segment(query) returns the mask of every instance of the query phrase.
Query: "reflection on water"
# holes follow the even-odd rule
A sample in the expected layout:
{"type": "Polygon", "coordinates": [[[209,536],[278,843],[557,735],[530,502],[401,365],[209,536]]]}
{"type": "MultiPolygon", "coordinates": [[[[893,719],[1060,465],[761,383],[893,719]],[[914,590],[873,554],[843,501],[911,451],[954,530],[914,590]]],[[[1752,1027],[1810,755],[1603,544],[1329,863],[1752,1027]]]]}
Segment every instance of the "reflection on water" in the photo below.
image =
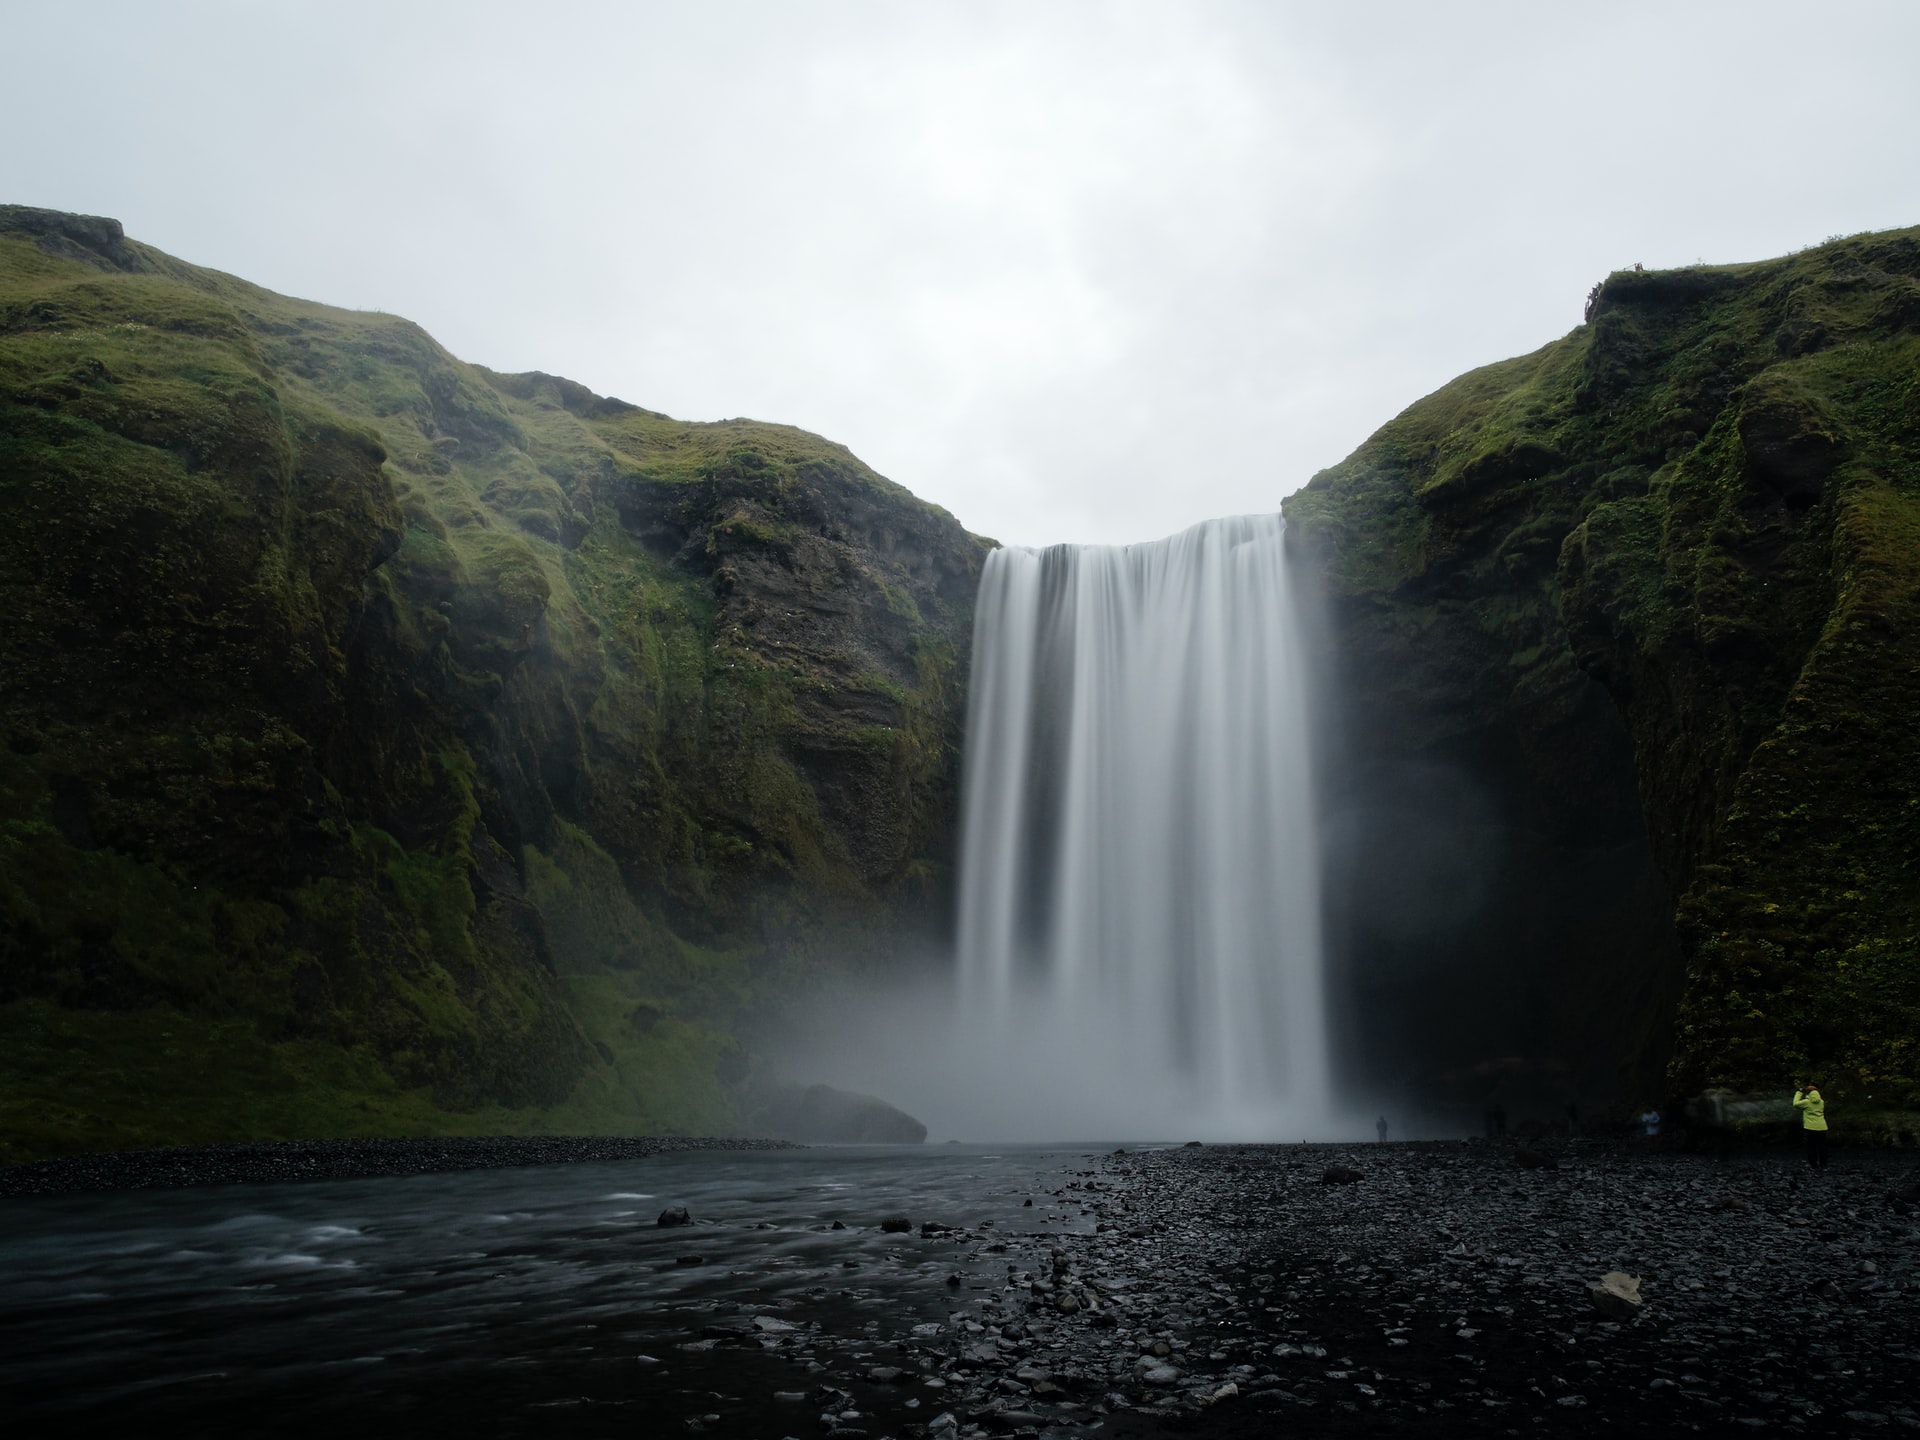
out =
{"type": "Polygon", "coordinates": [[[1093,1229],[1094,1217],[1051,1195],[1085,1151],[945,1148],[672,1153],[634,1161],[292,1185],[0,1200],[0,1386],[29,1419],[186,1419],[307,1434],[374,1417],[385,1427],[460,1421],[486,1434],[630,1432],[637,1420],[719,1415],[714,1432],[782,1434],[812,1428],[813,1414],[775,1405],[773,1392],[805,1389],[845,1338],[951,1324],[972,1290],[997,1281],[982,1235],[1093,1229]],[[941,1240],[881,1232],[878,1221],[894,1213],[974,1232],[941,1240]],[[765,1317],[758,1344],[701,1341],[701,1329],[765,1317]],[[684,1203],[696,1219],[690,1228],[658,1228],[659,1210],[684,1203]]]}

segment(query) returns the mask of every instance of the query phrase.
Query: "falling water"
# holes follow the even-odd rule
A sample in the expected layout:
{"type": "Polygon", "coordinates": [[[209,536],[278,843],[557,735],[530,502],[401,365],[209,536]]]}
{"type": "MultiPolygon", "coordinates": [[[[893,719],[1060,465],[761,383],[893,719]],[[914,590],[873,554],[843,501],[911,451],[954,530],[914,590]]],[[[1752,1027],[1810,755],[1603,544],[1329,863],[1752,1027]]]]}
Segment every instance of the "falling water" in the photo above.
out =
{"type": "Polygon", "coordinates": [[[1032,1134],[1141,1135],[1157,1124],[1221,1136],[1299,1136],[1323,1128],[1328,1090],[1314,831],[1300,649],[1285,577],[1280,516],[1214,520],[1152,545],[997,550],[988,559],[977,605],[965,782],[959,942],[962,1009],[989,1065],[1029,1072],[1021,1128],[1032,1134]]]}

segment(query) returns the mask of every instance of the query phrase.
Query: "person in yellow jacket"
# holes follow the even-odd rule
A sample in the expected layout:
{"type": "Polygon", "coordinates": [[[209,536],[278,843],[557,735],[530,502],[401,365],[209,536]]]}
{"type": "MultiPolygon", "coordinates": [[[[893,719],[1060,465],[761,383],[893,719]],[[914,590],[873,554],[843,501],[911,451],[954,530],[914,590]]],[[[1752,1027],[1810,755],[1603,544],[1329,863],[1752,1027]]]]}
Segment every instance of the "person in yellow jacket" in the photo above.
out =
{"type": "Polygon", "coordinates": [[[1826,1169],[1828,1127],[1824,1111],[1824,1101],[1816,1081],[1809,1080],[1796,1089],[1792,1104],[1801,1113],[1803,1130],[1806,1140],[1808,1165],[1817,1170],[1826,1169]]]}

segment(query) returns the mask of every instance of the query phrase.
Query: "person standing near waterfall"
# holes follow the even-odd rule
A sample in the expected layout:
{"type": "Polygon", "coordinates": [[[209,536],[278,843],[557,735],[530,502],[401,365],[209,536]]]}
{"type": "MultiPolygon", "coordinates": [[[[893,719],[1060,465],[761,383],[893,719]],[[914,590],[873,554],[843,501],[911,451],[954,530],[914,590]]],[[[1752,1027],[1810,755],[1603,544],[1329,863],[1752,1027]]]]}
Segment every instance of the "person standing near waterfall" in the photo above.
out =
{"type": "Polygon", "coordinates": [[[1816,1081],[1808,1080],[1796,1090],[1792,1103],[1801,1113],[1808,1165],[1815,1170],[1825,1170],[1827,1163],[1827,1149],[1828,1127],[1824,1112],[1824,1101],[1816,1081]]]}

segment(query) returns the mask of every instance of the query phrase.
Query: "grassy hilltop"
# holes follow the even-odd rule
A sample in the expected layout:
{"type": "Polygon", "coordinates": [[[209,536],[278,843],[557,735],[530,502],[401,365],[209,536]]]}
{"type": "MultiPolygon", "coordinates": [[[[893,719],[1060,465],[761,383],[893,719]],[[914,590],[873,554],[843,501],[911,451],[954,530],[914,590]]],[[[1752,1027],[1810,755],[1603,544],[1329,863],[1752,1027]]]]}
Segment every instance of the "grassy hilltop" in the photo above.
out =
{"type": "Polygon", "coordinates": [[[251,1137],[545,1129],[708,1131],[737,1124],[754,1020],[824,975],[854,972],[945,923],[972,593],[985,542],[819,437],[755,421],[685,424],[542,374],[502,375],[454,359],[409,321],[289,299],[127,241],[117,222],[0,206],[0,836],[0,1161],[78,1148],[251,1137]]]}
{"type": "MultiPolygon", "coordinates": [[[[1647,1017],[1598,1041],[1645,1098],[1665,1093],[1676,1102],[1711,1087],[1774,1091],[1813,1070],[1855,1116],[1920,1104],[1920,229],[1856,236],[1767,263],[1610,275],[1591,297],[1583,326],[1535,353],[1475,371],[1418,402],[1286,505],[1295,538],[1327,583],[1342,666],[1355,688],[1356,748],[1372,755],[1444,755],[1494,795],[1531,857],[1568,845],[1569,816],[1645,847],[1658,880],[1611,891],[1612,914],[1573,892],[1529,934],[1494,942],[1526,957],[1568,1022],[1616,985],[1647,1017]],[[1582,948],[1596,930],[1616,938],[1611,955],[1582,948]],[[1658,1021],[1677,1004],[1671,1035],[1658,1021]]],[[[1353,943],[1357,970],[1383,962],[1365,938],[1353,943]]]]}

